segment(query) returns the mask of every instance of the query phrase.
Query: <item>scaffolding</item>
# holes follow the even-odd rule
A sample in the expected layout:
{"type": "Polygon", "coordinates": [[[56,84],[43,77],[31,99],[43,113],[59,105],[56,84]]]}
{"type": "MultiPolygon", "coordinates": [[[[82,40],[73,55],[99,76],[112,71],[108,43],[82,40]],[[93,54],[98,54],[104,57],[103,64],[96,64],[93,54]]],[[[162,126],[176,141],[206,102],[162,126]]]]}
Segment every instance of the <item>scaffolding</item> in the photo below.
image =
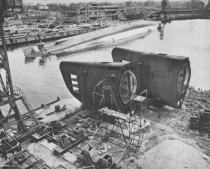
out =
{"type": "Polygon", "coordinates": [[[103,108],[99,110],[101,113],[102,118],[104,122],[101,124],[101,128],[104,128],[106,132],[106,134],[112,133],[111,137],[112,135],[113,137],[113,133],[115,133],[121,136],[120,139],[123,142],[119,145],[124,145],[124,149],[126,145],[127,146],[136,150],[137,150],[140,148],[143,138],[143,129],[144,129],[149,126],[149,123],[145,120],[140,118],[138,118],[142,116],[136,117],[132,116],[123,114],[107,108],[103,108]]]}
{"type": "Polygon", "coordinates": [[[3,25],[4,23],[4,18],[7,11],[8,7],[13,8],[22,8],[22,1],[20,0],[18,4],[14,3],[9,3],[8,1],[4,0],[0,6],[0,36],[2,43],[2,50],[0,47],[0,130],[3,129],[5,134],[3,143],[0,143],[0,153],[5,153],[11,149],[10,145],[12,145],[15,140],[7,137],[15,135],[17,141],[21,142],[27,139],[39,127],[39,123],[35,117],[33,108],[24,94],[21,89],[13,86],[11,73],[10,68],[7,51],[6,41],[5,41],[3,25]],[[21,112],[16,101],[21,101],[25,110],[28,111],[25,113],[21,112]]]}
{"type": "Polygon", "coordinates": [[[97,105],[98,105],[99,108],[106,106],[105,103],[106,102],[108,101],[106,97],[106,93],[108,90],[110,97],[111,108],[117,110],[119,112],[125,112],[125,110],[122,104],[119,100],[119,97],[117,93],[116,88],[112,80],[110,79],[103,79],[96,85],[93,91],[92,98],[93,96],[93,103],[97,105]]]}
{"type": "Polygon", "coordinates": [[[131,151],[137,152],[141,146],[143,139],[144,133],[149,125],[147,121],[142,119],[129,116],[107,108],[100,109],[101,117],[103,121],[99,127],[94,134],[92,138],[79,156],[82,160],[81,165],[76,168],[80,169],[84,168],[84,166],[88,167],[97,168],[103,168],[114,169],[121,168],[119,164],[124,155],[128,150],[131,151]]]}

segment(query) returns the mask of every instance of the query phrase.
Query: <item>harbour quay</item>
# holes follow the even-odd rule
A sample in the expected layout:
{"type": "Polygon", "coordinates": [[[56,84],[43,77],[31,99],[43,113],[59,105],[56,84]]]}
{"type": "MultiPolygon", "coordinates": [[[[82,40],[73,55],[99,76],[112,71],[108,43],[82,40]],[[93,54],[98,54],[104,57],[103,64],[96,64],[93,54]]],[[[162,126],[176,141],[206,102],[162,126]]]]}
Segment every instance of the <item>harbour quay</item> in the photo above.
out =
{"type": "MultiPolygon", "coordinates": [[[[12,36],[7,36],[5,39],[8,46],[14,46],[26,44],[33,43],[41,41],[40,40],[44,42],[58,39],[63,38],[74,36],[85,33],[90,32],[101,29],[107,27],[105,26],[101,26],[97,27],[81,28],[80,28],[72,30],[66,31],[61,31],[48,33],[44,33],[33,35],[21,35],[17,34],[12,36]]],[[[2,42],[0,39],[0,46],[2,46],[2,42]]]]}

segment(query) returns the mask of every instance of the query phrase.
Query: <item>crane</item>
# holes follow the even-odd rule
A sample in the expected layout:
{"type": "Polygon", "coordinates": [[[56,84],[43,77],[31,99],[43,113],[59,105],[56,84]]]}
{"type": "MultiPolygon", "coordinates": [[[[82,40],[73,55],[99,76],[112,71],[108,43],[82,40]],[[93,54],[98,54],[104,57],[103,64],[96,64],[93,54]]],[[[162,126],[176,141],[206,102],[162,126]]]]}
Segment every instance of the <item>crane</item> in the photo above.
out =
{"type": "Polygon", "coordinates": [[[38,125],[38,121],[36,119],[33,115],[33,109],[29,102],[22,91],[22,90],[16,87],[13,87],[13,85],[10,68],[7,51],[6,41],[4,35],[4,19],[7,13],[7,9],[22,8],[23,5],[22,0],[14,0],[10,1],[4,0],[0,0],[0,35],[2,43],[2,48],[0,48],[0,129],[4,129],[7,134],[8,129],[9,130],[16,130],[15,132],[20,134],[29,131],[31,126],[35,126],[38,125]],[[23,114],[20,111],[16,102],[20,99],[27,110],[27,113],[23,114]],[[9,105],[9,109],[5,110],[5,105],[9,105]],[[30,126],[28,126],[28,121],[30,121],[30,126]]]}

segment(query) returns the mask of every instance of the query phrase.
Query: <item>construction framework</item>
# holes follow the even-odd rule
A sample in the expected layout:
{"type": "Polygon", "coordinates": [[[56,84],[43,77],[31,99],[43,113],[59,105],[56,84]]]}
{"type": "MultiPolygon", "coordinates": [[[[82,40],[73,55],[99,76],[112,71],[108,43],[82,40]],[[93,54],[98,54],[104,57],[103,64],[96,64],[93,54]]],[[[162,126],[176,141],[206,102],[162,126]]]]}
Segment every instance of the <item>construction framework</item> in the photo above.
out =
{"type": "Polygon", "coordinates": [[[106,96],[107,96],[107,92],[109,92],[108,95],[112,96],[110,97],[111,109],[116,110],[119,112],[125,112],[124,108],[120,101],[119,102],[119,97],[117,93],[116,88],[112,80],[110,79],[103,79],[96,85],[93,91],[92,98],[93,96],[93,103],[97,105],[98,105],[99,109],[100,108],[107,105],[105,103],[107,99],[106,96]]]}
{"type": "Polygon", "coordinates": [[[0,143],[0,154],[5,154],[5,158],[8,152],[12,152],[16,147],[18,145],[25,140],[28,139],[31,134],[35,132],[39,127],[39,123],[35,117],[33,108],[24,94],[22,90],[18,88],[13,86],[8,57],[7,50],[6,42],[4,36],[4,31],[3,26],[4,22],[4,18],[6,15],[8,9],[13,8],[22,8],[22,0],[15,1],[11,1],[1,0],[0,3],[0,35],[2,42],[2,49],[0,49],[0,128],[1,132],[0,137],[1,142],[0,143]],[[23,113],[18,107],[17,101],[21,101],[23,106],[23,113]]]}
{"type": "Polygon", "coordinates": [[[81,165],[76,168],[81,169],[85,167],[99,168],[101,169],[105,168],[112,169],[116,169],[121,168],[119,164],[122,159],[124,154],[128,151],[133,151],[137,152],[141,146],[142,140],[143,142],[144,132],[148,129],[149,123],[145,120],[129,116],[107,108],[100,109],[101,117],[103,121],[99,127],[94,134],[92,138],[87,145],[83,150],[79,157],[82,159],[81,165]]]}

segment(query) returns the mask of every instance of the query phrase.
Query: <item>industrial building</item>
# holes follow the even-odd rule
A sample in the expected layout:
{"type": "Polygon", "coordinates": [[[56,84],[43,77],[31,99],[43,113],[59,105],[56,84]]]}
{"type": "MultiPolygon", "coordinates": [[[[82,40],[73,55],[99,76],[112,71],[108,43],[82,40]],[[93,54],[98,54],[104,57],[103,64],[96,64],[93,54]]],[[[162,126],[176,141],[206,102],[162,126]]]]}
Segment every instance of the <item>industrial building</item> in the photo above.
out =
{"type": "Polygon", "coordinates": [[[115,6],[100,6],[97,4],[92,3],[91,5],[87,6],[77,5],[72,8],[74,9],[72,9],[67,12],[65,22],[72,23],[77,23],[75,24],[84,23],[88,23],[96,21],[101,22],[99,21],[110,20],[124,20],[125,18],[126,9],[125,7],[115,6]]]}

